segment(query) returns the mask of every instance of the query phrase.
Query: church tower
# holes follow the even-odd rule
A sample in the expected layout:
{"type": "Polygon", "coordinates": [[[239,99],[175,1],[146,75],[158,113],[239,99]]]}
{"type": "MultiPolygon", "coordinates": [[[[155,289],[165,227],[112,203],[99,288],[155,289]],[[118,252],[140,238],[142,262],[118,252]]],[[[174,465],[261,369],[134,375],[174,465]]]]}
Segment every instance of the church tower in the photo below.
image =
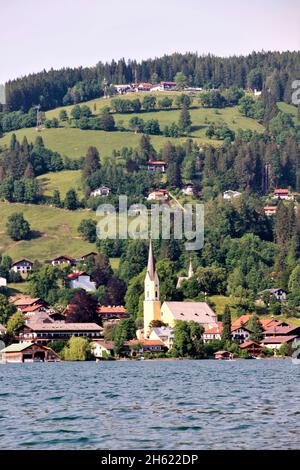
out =
{"type": "Polygon", "coordinates": [[[147,271],[145,279],[145,287],[144,314],[144,337],[147,338],[150,332],[150,323],[154,320],[161,320],[161,304],[159,298],[159,281],[155,266],[155,261],[152,248],[152,242],[150,239],[148,260],[147,271]]]}

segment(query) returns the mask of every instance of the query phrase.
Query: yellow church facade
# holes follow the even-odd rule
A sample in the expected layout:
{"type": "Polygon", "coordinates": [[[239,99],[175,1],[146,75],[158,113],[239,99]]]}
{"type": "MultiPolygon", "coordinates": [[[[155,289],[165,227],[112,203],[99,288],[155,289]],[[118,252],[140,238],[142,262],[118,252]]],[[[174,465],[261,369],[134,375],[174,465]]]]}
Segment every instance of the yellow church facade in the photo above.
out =
{"type": "Polygon", "coordinates": [[[175,326],[176,321],[194,321],[206,327],[212,328],[217,326],[217,316],[215,313],[206,302],[179,302],[165,301],[161,307],[159,288],[159,279],[156,271],[155,262],[152,246],[152,242],[150,240],[147,270],[144,287],[145,287],[145,294],[143,307],[144,321],[144,338],[148,338],[151,332],[151,322],[155,320],[161,321],[171,327],[175,326]]]}

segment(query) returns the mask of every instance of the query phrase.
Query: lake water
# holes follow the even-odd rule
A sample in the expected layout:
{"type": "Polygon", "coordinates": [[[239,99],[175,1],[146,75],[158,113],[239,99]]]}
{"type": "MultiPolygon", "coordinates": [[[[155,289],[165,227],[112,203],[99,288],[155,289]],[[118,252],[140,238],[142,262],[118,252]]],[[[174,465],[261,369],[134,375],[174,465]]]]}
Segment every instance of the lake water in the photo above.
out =
{"type": "Polygon", "coordinates": [[[0,435],[1,449],[186,449],[296,449],[300,447],[300,366],[294,365],[290,360],[230,361],[160,361],[81,363],[45,363],[0,365],[0,435]]]}

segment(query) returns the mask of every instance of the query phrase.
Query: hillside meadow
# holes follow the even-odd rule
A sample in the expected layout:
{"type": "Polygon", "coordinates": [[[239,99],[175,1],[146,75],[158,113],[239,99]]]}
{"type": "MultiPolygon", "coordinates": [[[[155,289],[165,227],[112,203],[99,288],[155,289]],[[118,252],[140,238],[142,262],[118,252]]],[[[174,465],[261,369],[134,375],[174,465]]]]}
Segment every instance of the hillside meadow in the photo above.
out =
{"type": "Polygon", "coordinates": [[[53,196],[53,191],[58,190],[62,199],[64,198],[68,190],[75,189],[79,198],[83,197],[83,193],[81,179],[81,170],[66,170],[68,171],[54,172],[50,172],[46,174],[42,175],[37,178],[40,186],[45,196],[53,196]]]}
{"type": "MultiPolygon", "coordinates": [[[[39,132],[34,128],[28,128],[15,131],[17,138],[21,141],[25,135],[29,142],[34,142],[38,135],[42,136],[47,147],[71,158],[75,159],[85,155],[89,146],[96,146],[102,156],[111,155],[113,150],[118,150],[124,147],[138,147],[141,135],[129,130],[129,123],[130,119],[137,116],[146,121],[156,118],[159,122],[161,130],[179,120],[180,110],[173,107],[168,110],[155,110],[151,112],[129,113],[122,114],[118,113],[113,114],[116,124],[119,128],[124,127],[124,131],[107,132],[96,130],[83,130],[71,127],[66,123],[62,123],[63,127],[57,128],[43,129],[39,132]]],[[[216,146],[222,145],[221,141],[210,139],[206,136],[206,131],[210,123],[223,124],[236,132],[240,129],[263,132],[265,128],[253,119],[242,116],[237,107],[218,109],[213,108],[207,109],[199,105],[199,97],[193,97],[193,103],[190,110],[192,122],[192,129],[188,136],[175,139],[164,137],[163,135],[151,136],[152,143],[157,151],[162,148],[167,141],[171,141],[175,144],[184,142],[187,137],[191,138],[200,145],[210,144],[216,146]]],[[[94,115],[98,115],[103,107],[111,105],[111,99],[98,98],[79,105],[88,105],[94,115]]],[[[61,110],[66,110],[69,116],[73,107],[73,105],[54,109],[46,113],[47,120],[58,116],[61,110]]],[[[138,98],[143,99],[146,93],[135,93],[122,96],[123,100],[138,98]]],[[[8,132],[0,141],[0,146],[7,146],[13,132],[8,132]]],[[[174,98],[177,94],[163,93],[152,93],[159,100],[166,96],[174,98]]]]}
{"type": "Polygon", "coordinates": [[[47,206],[16,204],[12,204],[1,202],[0,207],[1,218],[0,221],[0,252],[10,256],[15,260],[25,257],[33,260],[37,259],[43,261],[50,259],[59,255],[66,255],[78,257],[90,251],[95,250],[95,245],[82,240],[77,233],[78,226],[83,219],[88,218],[96,219],[95,213],[91,211],[85,210],[70,211],[47,206]],[[29,222],[34,235],[33,239],[16,242],[12,240],[5,234],[5,230],[8,217],[15,212],[23,212],[25,219],[29,222]]]}
{"type": "MultiPolygon", "coordinates": [[[[112,132],[108,132],[96,130],[82,130],[75,128],[62,127],[58,128],[44,129],[39,132],[34,128],[27,128],[8,133],[0,140],[0,146],[8,146],[13,133],[15,133],[18,140],[22,141],[23,137],[26,136],[29,142],[34,142],[38,135],[43,138],[46,147],[58,152],[62,155],[68,156],[72,159],[77,159],[86,154],[87,150],[90,146],[94,146],[99,150],[101,157],[110,155],[114,149],[119,150],[123,147],[138,147],[141,135],[133,132],[122,132],[116,131],[112,132]]],[[[181,142],[187,140],[183,138],[177,139],[168,139],[163,136],[151,136],[152,145],[158,150],[163,147],[166,141],[181,142]]]]}

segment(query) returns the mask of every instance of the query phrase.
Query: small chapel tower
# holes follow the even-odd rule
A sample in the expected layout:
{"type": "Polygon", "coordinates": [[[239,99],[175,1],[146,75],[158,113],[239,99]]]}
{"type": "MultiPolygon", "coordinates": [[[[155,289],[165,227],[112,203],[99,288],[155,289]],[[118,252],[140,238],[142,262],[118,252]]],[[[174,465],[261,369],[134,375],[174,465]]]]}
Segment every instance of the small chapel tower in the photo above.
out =
{"type": "Polygon", "coordinates": [[[190,279],[194,276],[194,272],[191,259],[190,260],[190,261],[188,273],[188,279],[190,279]]]}
{"type": "Polygon", "coordinates": [[[161,307],[159,291],[159,279],[156,270],[155,265],[155,261],[152,248],[152,242],[150,239],[148,260],[147,271],[145,279],[145,287],[144,314],[144,337],[147,338],[150,332],[150,323],[154,320],[161,320],[161,307]]]}

